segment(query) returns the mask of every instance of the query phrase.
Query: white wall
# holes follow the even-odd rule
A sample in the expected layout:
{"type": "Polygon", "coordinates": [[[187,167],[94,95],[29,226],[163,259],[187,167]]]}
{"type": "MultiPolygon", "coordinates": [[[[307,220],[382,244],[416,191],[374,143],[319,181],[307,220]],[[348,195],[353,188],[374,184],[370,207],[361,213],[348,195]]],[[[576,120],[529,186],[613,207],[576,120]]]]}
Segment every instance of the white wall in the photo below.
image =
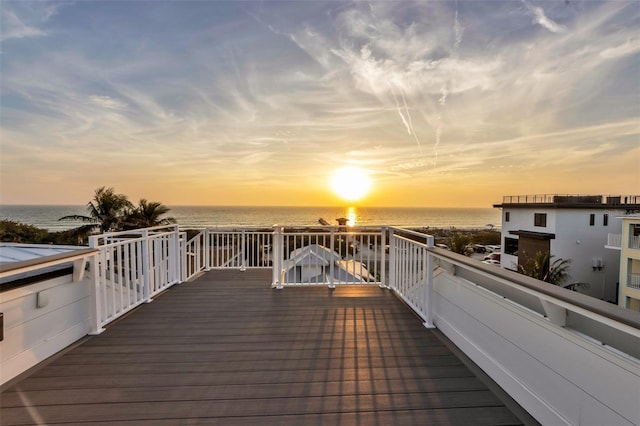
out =
{"type": "Polygon", "coordinates": [[[590,287],[582,292],[593,297],[609,301],[615,301],[619,276],[619,258],[620,252],[605,248],[608,233],[615,233],[621,227],[620,215],[624,212],[598,209],[594,210],[584,209],[577,210],[576,209],[558,211],[558,228],[562,231],[556,234],[556,239],[551,242],[552,253],[558,257],[572,259],[570,270],[571,282],[584,282],[589,283],[590,287]],[[605,267],[601,270],[593,271],[593,258],[603,260],[605,267]],[[589,214],[595,214],[595,226],[589,226],[589,214]],[[603,226],[603,214],[609,214],[609,226],[603,226]]]}
{"type": "Polygon", "coordinates": [[[4,313],[4,339],[0,344],[0,383],[4,383],[30,368],[89,333],[89,278],[76,282],[72,282],[72,275],[67,275],[0,293],[0,311],[4,313]],[[38,292],[49,301],[44,307],[37,308],[38,292]]]}
{"type": "Polygon", "coordinates": [[[435,325],[441,331],[534,417],[544,425],[627,426],[638,425],[640,421],[640,405],[637,400],[640,387],[640,360],[625,356],[563,327],[554,324],[541,315],[439,268],[435,273],[434,286],[435,325]]]}

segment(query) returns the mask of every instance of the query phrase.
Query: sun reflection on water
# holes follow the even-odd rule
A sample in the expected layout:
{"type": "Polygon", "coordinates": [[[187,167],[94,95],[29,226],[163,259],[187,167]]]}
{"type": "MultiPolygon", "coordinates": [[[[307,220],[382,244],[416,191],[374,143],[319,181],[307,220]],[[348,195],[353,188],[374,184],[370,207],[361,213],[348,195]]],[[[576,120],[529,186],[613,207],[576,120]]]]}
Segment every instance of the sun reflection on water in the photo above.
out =
{"type": "Polygon", "coordinates": [[[356,207],[348,207],[347,212],[347,225],[351,227],[356,225],[357,217],[356,207]]]}

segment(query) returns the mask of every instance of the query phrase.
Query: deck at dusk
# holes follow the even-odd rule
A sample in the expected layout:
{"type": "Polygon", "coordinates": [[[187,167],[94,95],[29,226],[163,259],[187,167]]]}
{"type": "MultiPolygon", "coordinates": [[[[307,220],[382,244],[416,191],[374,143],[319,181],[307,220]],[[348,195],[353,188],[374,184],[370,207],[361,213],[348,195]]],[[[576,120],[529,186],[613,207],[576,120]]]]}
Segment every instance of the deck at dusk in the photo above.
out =
{"type": "Polygon", "coordinates": [[[425,329],[419,319],[390,292],[375,286],[348,286],[330,290],[326,287],[271,289],[269,270],[211,271],[192,282],[180,284],[111,326],[102,335],[91,337],[27,378],[7,388],[0,395],[2,425],[74,423],[189,424],[314,424],[351,425],[426,424],[461,425],[536,424],[502,393],[499,398],[485,377],[477,376],[448,346],[440,333],[425,329]]]}

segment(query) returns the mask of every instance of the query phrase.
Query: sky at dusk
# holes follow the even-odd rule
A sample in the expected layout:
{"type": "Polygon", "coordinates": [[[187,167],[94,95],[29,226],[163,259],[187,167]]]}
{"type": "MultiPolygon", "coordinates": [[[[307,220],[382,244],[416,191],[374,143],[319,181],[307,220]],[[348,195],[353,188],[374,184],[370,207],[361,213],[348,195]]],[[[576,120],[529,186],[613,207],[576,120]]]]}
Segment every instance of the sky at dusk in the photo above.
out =
{"type": "Polygon", "coordinates": [[[386,1],[382,2],[312,1],[95,1],[37,2],[2,0],[0,34],[0,204],[86,204],[99,186],[113,187],[134,201],[142,197],[169,205],[341,205],[330,184],[335,169],[351,165],[367,172],[372,181],[369,194],[358,203],[370,206],[489,207],[506,195],[545,193],[640,194],[640,1],[386,1]]]}

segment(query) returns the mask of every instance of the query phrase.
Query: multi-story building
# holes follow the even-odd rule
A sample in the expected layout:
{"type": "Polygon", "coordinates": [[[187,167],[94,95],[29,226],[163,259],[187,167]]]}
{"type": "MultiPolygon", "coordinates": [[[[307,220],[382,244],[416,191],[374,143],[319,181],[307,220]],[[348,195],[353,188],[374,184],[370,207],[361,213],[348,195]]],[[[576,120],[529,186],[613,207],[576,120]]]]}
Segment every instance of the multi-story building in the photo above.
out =
{"type": "Polygon", "coordinates": [[[612,249],[620,251],[619,281],[619,289],[618,304],[623,307],[636,311],[640,311],[640,216],[622,217],[621,233],[611,233],[608,238],[606,247],[612,249]]]}
{"type": "Polygon", "coordinates": [[[558,259],[572,260],[567,271],[569,278],[565,285],[581,284],[578,290],[593,297],[617,303],[620,263],[619,252],[605,249],[609,233],[618,232],[623,223],[621,218],[640,212],[640,195],[622,196],[582,195],[528,195],[524,196],[504,196],[502,203],[493,206],[502,209],[502,246],[501,267],[513,270],[518,270],[519,265],[525,265],[538,252],[551,253],[551,262],[558,259]]]}

